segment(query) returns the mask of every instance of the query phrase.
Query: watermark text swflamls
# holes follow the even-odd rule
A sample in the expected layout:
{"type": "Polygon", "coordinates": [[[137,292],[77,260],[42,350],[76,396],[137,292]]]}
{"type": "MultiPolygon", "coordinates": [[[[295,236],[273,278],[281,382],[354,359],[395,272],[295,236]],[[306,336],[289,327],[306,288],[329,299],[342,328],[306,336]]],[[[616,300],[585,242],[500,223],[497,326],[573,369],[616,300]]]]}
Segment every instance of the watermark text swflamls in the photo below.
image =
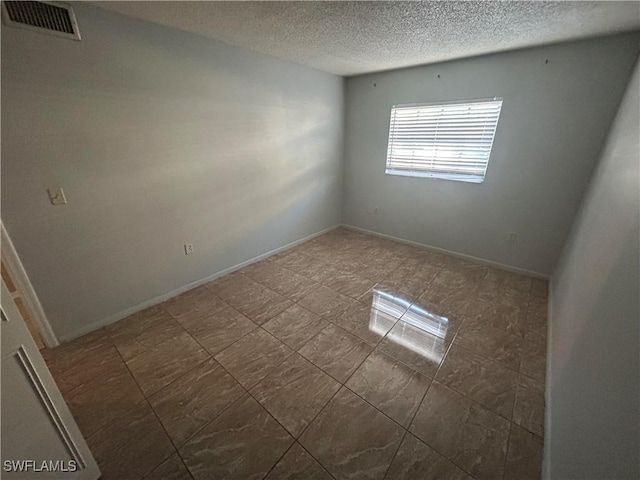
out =
{"type": "Polygon", "coordinates": [[[3,470],[6,472],[48,472],[65,473],[74,472],[79,469],[77,460],[47,460],[39,461],[26,459],[24,460],[4,460],[3,465],[3,470]]]}

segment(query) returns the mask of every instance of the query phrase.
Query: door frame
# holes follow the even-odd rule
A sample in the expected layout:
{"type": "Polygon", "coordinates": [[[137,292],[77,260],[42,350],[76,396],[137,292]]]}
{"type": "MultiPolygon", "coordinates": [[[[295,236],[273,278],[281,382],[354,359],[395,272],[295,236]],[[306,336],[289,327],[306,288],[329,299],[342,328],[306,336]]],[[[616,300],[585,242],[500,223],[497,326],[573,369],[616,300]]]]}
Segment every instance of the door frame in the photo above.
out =
{"type": "Polygon", "coordinates": [[[48,349],[59,345],[60,343],[52,328],[36,293],[19,258],[14,246],[2,221],[0,221],[0,242],[1,254],[9,274],[26,305],[33,320],[40,332],[43,341],[48,349]]]}

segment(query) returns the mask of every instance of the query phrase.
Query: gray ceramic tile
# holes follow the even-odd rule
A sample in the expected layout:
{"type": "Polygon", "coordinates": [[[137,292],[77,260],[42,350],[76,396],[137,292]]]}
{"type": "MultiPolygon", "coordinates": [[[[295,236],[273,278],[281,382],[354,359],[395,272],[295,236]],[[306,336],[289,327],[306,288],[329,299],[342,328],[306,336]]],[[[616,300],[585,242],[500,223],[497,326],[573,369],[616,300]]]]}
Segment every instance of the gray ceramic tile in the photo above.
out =
{"type": "Polygon", "coordinates": [[[522,337],[510,334],[502,330],[495,328],[488,324],[483,319],[469,318],[464,320],[463,324],[459,330],[454,342],[468,349],[492,359],[506,367],[518,372],[522,351],[522,337]]]}
{"type": "Polygon", "coordinates": [[[214,419],[226,408],[243,395],[244,390],[215,360],[211,359],[202,363],[150,397],[149,401],[175,445],[181,445],[198,430],[214,419]]]}
{"type": "Polygon", "coordinates": [[[332,260],[328,259],[323,255],[312,257],[308,263],[297,270],[297,273],[321,284],[325,284],[342,272],[336,267],[328,263],[326,260],[332,260]]]}
{"type": "Polygon", "coordinates": [[[299,301],[298,303],[302,306],[321,316],[334,316],[346,310],[352,303],[353,299],[324,286],[320,286],[299,301]]]}
{"type": "Polygon", "coordinates": [[[539,298],[546,301],[548,297],[548,281],[534,278],[531,284],[530,296],[535,298],[539,298]]]}
{"type": "Polygon", "coordinates": [[[407,434],[404,439],[397,454],[394,459],[384,480],[415,480],[419,479],[432,480],[471,480],[473,479],[462,470],[419,440],[411,434],[407,434]]]}
{"type": "Polygon", "coordinates": [[[63,393],[71,390],[81,385],[92,381],[97,378],[107,379],[118,376],[126,371],[126,366],[103,328],[55,348],[42,350],[43,357],[59,388],[63,393]]]}
{"type": "Polygon", "coordinates": [[[539,480],[542,476],[542,466],[543,444],[543,439],[517,426],[512,424],[509,442],[507,458],[505,468],[505,479],[539,480]]]}
{"type": "Polygon", "coordinates": [[[148,475],[144,477],[144,480],[192,480],[192,478],[178,454],[176,453],[171,456],[155,469],[148,475]]]}
{"type": "Polygon", "coordinates": [[[400,292],[389,288],[381,284],[377,284],[357,300],[368,308],[373,308],[382,311],[395,318],[400,318],[407,310],[416,299],[400,292]]]}
{"type": "Polygon", "coordinates": [[[263,271],[262,275],[266,278],[270,277],[270,266],[277,265],[272,261],[274,257],[268,257],[258,261],[250,264],[232,273],[237,275],[239,274],[244,275],[256,281],[260,281],[256,278],[254,278],[254,274],[260,276],[263,271]]]}
{"type": "Polygon", "coordinates": [[[359,298],[372,288],[377,282],[354,273],[341,270],[336,270],[328,279],[324,281],[325,285],[343,294],[353,298],[359,298]]]}
{"type": "Polygon", "coordinates": [[[230,297],[226,299],[231,305],[248,318],[259,325],[263,324],[280,313],[285,310],[293,304],[290,300],[268,288],[257,283],[246,291],[230,297]]]}
{"type": "Polygon", "coordinates": [[[520,290],[514,290],[509,284],[501,283],[489,280],[483,280],[480,284],[477,292],[479,300],[480,299],[492,302],[509,304],[515,301],[524,303],[528,302],[529,294],[520,290]]]}
{"type": "Polygon", "coordinates": [[[397,322],[397,318],[383,311],[366,307],[354,300],[352,305],[340,313],[326,317],[330,321],[360,338],[371,345],[375,346],[397,322]]]}
{"type": "Polygon", "coordinates": [[[431,379],[419,373],[387,355],[375,350],[362,364],[345,385],[397,422],[407,428],[422,399],[430,383],[431,379]]]}
{"type": "Polygon", "coordinates": [[[529,301],[527,309],[527,316],[538,317],[542,320],[546,320],[548,315],[548,303],[546,299],[536,297],[532,297],[529,301]]]}
{"type": "Polygon", "coordinates": [[[253,279],[289,299],[296,302],[305,296],[319,286],[316,282],[308,278],[280,266],[275,262],[263,262],[258,265],[250,267],[246,274],[253,279]]]}
{"type": "Polygon", "coordinates": [[[126,368],[120,374],[107,378],[96,378],[80,385],[64,394],[65,400],[73,416],[85,437],[89,436],[112,421],[128,412],[145,398],[129,372],[126,368]]]}
{"type": "Polygon", "coordinates": [[[494,480],[502,477],[509,433],[510,422],[460,394],[437,382],[433,382],[410,427],[410,431],[427,444],[478,479],[494,480]]]}
{"type": "Polygon", "coordinates": [[[341,272],[353,274],[362,279],[366,279],[366,281],[376,281],[373,279],[369,279],[361,274],[357,273],[362,268],[363,262],[360,255],[365,252],[358,251],[356,247],[352,248],[350,247],[343,252],[336,252],[335,257],[328,263],[341,272]]]}
{"type": "Polygon", "coordinates": [[[256,329],[226,349],[216,355],[215,359],[239,382],[247,389],[253,386],[262,379],[274,368],[285,360],[293,352],[290,348],[262,329],[256,329]]]}
{"type": "Polygon", "coordinates": [[[406,425],[416,410],[413,428],[429,446],[408,434],[388,471],[388,478],[467,478],[462,470],[478,479],[502,479],[501,465],[506,465],[505,479],[538,478],[541,438],[526,431],[542,434],[544,411],[543,387],[546,357],[548,283],[442,254],[341,228],[233,273],[43,354],[90,445],[95,447],[106,478],[162,478],[185,480],[191,477],[180,457],[162,445],[168,437],[148,411],[137,380],[176,444],[181,445],[196,478],[329,478],[329,473],[273,417],[302,438],[309,432],[309,440],[336,478],[380,478],[387,470],[404,431],[397,422],[406,425]],[[345,382],[367,401],[348,391],[329,398],[338,386],[337,382],[345,382]],[[505,419],[490,409],[512,419],[508,459],[506,453],[505,419]],[[421,395],[434,375],[451,386],[430,387],[426,396],[421,395]],[[253,399],[243,396],[239,382],[261,400],[271,413],[253,399]],[[209,354],[217,356],[226,368],[211,360],[209,354]],[[132,422],[141,432],[127,430],[132,422]]]}
{"type": "Polygon", "coordinates": [[[263,328],[272,334],[292,349],[296,350],[309,340],[320,331],[327,326],[328,322],[312,312],[296,304],[292,306],[263,325],[263,328]]]}
{"type": "Polygon", "coordinates": [[[151,308],[133,315],[105,328],[124,361],[130,359],[156,345],[179,335],[183,330],[179,323],[167,312],[159,308],[151,308]]]}
{"type": "Polygon", "coordinates": [[[418,298],[418,302],[422,307],[431,312],[438,315],[447,317],[453,315],[464,313],[466,310],[475,300],[477,292],[477,287],[471,283],[464,284],[460,287],[454,287],[441,283],[436,283],[439,277],[437,277],[418,298]]]}
{"type": "Polygon", "coordinates": [[[539,340],[546,345],[547,334],[548,330],[548,325],[546,316],[544,317],[538,316],[534,314],[527,314],[526,320],[525,331],[524,335],[525,339],[539,340]]]}
{"type": "Polygon", "coordinates": [[[331,480],[332,478],[313,457],[310,456],[298,443],[294,443],[284,456],[267,476],[265,480],[331,480]]]}
{"type": "Polygon", "coordinates": [[[252,389],[251,393],[279,422],[295,437],[299,436],[309,423],[326,404],[340,388],[340,384],[311,363],[298,354],[293,354],[275,369],[252,389]]]}
{"type": "Polygon", "coordinates": [[[413,250],[410,257],[418,259],[430,265],[440,267],[444,267],[447,263],[450,257],[445,254],[423,248],[418,247],[413,250]]]}
{"type": "Polygon", "coordinates": [[[179,336],[161,343],[133,358],[127,361],[127,365],[144,394],[149,396],[183,375],[211,356],[186,332],[182,332],[179,336]]]}
{"type": "Polygon", "coordinates": [[[258,327],[258,326],[232,307],[228,307],[210,317],[182,321],[184,327],[210,354],[214,355],[224,349],[258,327]]]}
{"type": "Polygon", "coordinates": [[[513,416],[513,421],[522,427],[540,436],[544,436],[544,415],[545,409],[544,384],[520,374],[519,379],[513,416]]]}
{"type": "Polygon", "coordinates": [[[300,438],[301,443],[335,478],[362,479],[382,479],[400,443],[403,433],[402,428],[344,387],[322,411],[300,438]]]}
{"type": "Polygon", "coordinates": [[[328,241],[326,242],[313,240],[297,246],[294,249],[296,253],[300,253],[307,256],[313,259],[320,259],[324,260],[324,256],[330,257],[336,248],[335,242],[328,241]]]}
{"type": "Polygon", "coordinates": [[[531,290],[532,282],[531,277],[516,273],[491,267],[483,279],[507,286],[509,289],[527,293],[531,290]]]}
{"type": "Polygon", "coordinates": [[[423,282],[428,283],[435,279],[435,277],[441,272],[441,266],[433,264],[423,259],[415,258],[407,258],[401,265],[397,272],[403,276],[409,278],[414,278],[421,279],[423,282]]]}
{"type": "Polygon", "coordinates": [[[440,271],[440,267],[431,265],[425,262],[414,259],[406,259],[392,272],[384,276],[380,283],[388,286],[392,286],[398,291],[417,298],[422,294],[440,271]]]}
{"type": "Polygon", "coordinates": [[[247,292],[255,285],[255,281],[239,272],[232,272],[204,285],[204,287],[220,298],[226,301],[229,297],[240,295],[247,292]]]}
{"type": "Polygon", "coordinates": [[[406,323],[401,320],[394,326],[383,340],[378,344],[377,350],[388,354],[421,373],[430,377],[434,376],[445,355],[449,345],[445,340],[413,325],[406,323]]]}
{"type": "Polygon", "coordinates": [[[297,272],[308,265],[312,261],[312,257],[306,255],[296,251],[287,251],[280,254],[274,255],[274,262],[279,265],[297,272]]]}
{"type": "Polygon", "coordinates": [[[41,350],[42,355],[50,370],[60,371],[66,370],[77,364],[82,363],[104,350],[112,348],[113,344],[104,328],[99,329],[54,348],[49,348],[41,350]]]}
{"type": "Polygon", "coordinates": [[[199,432],[180,449],[180,454],[195,480],[216,478],[225,479],[252,480],[262,479],[278,461],[292,443],[293,439],[254,399],[247,395],[229,408],[225,412],[199,432]]]}
{"type": "Polygon", "coordinates": [[[527,301],[505,301],[501,303],[497,301],[489,301],[480,298],[468,304],[464,311],[465,316],[482,321],[493,327],[521,337],[524,336],[526,321],[527,301]]]}
{"type": "Polygon", "coordinates": [[[355,271],[361,276],[379,282],[383,281],[386,278],[390,278],[393,274],[400,266],[404,260],[399,258],[391,260],[387,260],[384,258],[376,257],[374,253],[368,260],[368,261],[355,271]]]}
{"type": "Polygon", "coordinates": [[[207,316],[213,314],[227,306],[227,304],[203,286],[202,286],[186,292],[163,303],[160,306],[177,319],[181,319],[187,317],[192,317],[207,316]]]}
{"type": "Polygon", "coordinates": [[[447,354],[442,366],[435,377],[438,381],[468,396],[493,411],[511,420],[515,398],[518,374],[493,361],[472,352],[459,346],[454,343],[447,354]]]}
{"type": "Polygon", "coordinates": [[[376,285],[379,288],[384,291],[393,292],[397,295],[409,298],[416,299],[426,290],[430,282],[418,279],[413,279],[407,282],[407,278],[397,274],[398,269],[395,269],[393,273],[383,276],[376,285]]]}
{"type": "Polygon", "coordinates": [[[433,281],[433,285],[437,291],[444,289],[457,290],[463,288],[470,290],[476,290],[482,282],[482,278],[486,275],[486,267],[475,264],[468,264],[458,259],[453,259],[454,263],[445,265],[433,281]]]}
{"type": "Polygon", "coordinates": [[[83,361],[75,364],[63,371],[58,371],[54,369],[50,369],[56,381],[56,383],[62,392],[67,392],[81,385],[92,382],[98,378],[104,381],[116,377],[118,377],[127,372],[126,366],[120,355],[114,347],[109,347],[111,348],[98,350],[93,358],[87,358],[83,361]]]}
{"type": "Polygon", "coordinates": [[[546,340],[544,337],[536,336],[526,336],[523,342],[523,346],[520,367],[520,373],[534,379],[539,382],[544,383],[546,375],[546,340]]]}
{"type": "Polygon", "coordinates": [[[373,349],[363,341],[335,325],[330,324],[300,349],[299,353],[320,368],[340,382],[346,381],[373,349]]]}
{"type": "Polygon", "coordinates": [[[133,408],[87,438],[87,442],[101,470],[103,479],[133,479],[140,478],[149,473],[167,459],[174,451],[172,444],[145,400],[133,408]]]}
{"type": "Polygon", "coordinates": [[[464,318],[457,314],[440,315],[430,309],[418,301],[409,307],[405,313],[401,318],[402,322],[408,323],[424,331],[450,342],[454,337],[458,331],[464,318]]]}

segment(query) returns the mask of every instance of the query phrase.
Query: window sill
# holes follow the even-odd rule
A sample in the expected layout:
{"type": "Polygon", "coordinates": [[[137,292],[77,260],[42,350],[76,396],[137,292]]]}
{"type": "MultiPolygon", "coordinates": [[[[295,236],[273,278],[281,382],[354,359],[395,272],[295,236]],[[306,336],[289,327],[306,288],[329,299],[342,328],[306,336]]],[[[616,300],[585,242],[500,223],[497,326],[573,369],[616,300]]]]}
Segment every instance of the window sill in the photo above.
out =
{"type": "Polygon", "coordinates": [[[484,182],[484,177],[471,175],[449,174],[445,174],[429,172],[402,170],[390,170],[388,169],[384,172],[389,175],[424,178],[431,178],[436,179],[456,181],[468,183],[474,183],[479,184],[484,182]]]}

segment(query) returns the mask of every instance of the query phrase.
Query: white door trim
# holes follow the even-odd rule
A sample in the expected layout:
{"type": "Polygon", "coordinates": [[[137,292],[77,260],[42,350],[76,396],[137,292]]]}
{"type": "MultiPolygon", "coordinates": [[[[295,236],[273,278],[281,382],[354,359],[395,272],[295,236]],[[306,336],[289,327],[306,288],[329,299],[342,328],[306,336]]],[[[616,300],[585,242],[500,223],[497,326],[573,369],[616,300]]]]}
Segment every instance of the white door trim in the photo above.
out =
{"type": "Polygon", "coordinates": [[[2,256],[5,261],[5,265],[16,287],[23,297],[27,307],[32,315],[33,320],[38,328],[46,347],[51,348],[59,345],[59,342],[49,322],[35,291],[19,258],[12,242],[4,225],[0,220],[1,237],[0,244],[2,256]]]}

